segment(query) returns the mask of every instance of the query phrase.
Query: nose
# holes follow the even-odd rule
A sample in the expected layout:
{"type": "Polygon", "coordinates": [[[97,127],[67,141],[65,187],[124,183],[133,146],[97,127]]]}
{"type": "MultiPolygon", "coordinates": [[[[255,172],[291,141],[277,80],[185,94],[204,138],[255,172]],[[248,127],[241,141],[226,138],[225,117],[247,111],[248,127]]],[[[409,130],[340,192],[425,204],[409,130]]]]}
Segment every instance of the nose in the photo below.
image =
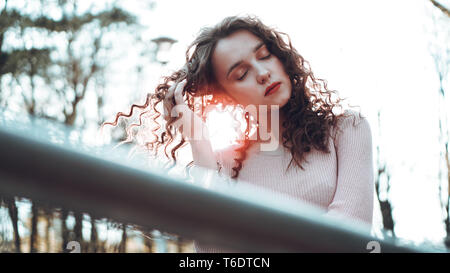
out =
{"type": "Polygon", "coordinates": [[[265,84],[270,78],[270,72],[265,68],[261,66],[257,68],[257,82],[261,84],[265,84]]]}

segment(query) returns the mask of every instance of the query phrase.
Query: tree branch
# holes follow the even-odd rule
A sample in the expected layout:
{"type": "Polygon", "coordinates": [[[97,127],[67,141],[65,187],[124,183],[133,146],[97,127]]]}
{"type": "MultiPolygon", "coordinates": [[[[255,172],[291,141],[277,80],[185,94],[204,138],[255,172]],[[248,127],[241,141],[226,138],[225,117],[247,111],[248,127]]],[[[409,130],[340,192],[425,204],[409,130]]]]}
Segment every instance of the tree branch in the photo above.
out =
{"type": "Polygon", "coordinates": [[[433,5],[439,9],[448,17],[450,17],[450,10],[448,9],[437,1],[435,0],[430,0],[430,1],[433,5]]]}

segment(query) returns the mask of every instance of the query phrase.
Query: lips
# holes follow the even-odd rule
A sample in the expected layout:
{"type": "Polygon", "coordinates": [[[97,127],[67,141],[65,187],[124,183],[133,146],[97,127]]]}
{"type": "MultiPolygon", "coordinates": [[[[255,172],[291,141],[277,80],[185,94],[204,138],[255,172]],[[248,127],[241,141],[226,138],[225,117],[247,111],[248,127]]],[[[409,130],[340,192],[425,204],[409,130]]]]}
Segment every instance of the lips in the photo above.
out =
{"type": "Polygon", "coordinates": [[[266,88],[265,94],[264,96],[270,95],[272,93],[276,92],[281,84],[281,82],[275,82],[273,83],[269,86],[266,88]]]}

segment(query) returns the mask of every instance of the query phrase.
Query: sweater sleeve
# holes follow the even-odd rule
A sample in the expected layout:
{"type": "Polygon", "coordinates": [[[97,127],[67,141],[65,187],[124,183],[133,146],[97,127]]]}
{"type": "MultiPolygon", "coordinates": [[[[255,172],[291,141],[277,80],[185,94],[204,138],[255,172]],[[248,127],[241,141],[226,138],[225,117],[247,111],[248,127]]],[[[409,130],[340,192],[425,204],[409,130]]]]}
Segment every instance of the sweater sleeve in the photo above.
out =
{"type": "Polygon", "coordinates": [[[214,152],[218,166],[219,170],[218,173],[223,177],[227,179],[231,179],[233,172],[232,168],[234,167],[235,163],[234,159],[236,155],[235,149],[239,147],[235,145],[232,145],[224,149],[220,150],[214,152]]]}
{"type": "Polygon", "coordinates": [[[367,120],[358,113],[351,112],[351,115],[345,116],[338,124],[338,129],[335,138],[335,145],[337,157],[337,184],[335,194],[331,202],[328,207],[327,215],[340,217],[342,216],[371,225],[372,224],[374,193],[373,161],[372,156],[372,139],[370,126],[367,120]]]}

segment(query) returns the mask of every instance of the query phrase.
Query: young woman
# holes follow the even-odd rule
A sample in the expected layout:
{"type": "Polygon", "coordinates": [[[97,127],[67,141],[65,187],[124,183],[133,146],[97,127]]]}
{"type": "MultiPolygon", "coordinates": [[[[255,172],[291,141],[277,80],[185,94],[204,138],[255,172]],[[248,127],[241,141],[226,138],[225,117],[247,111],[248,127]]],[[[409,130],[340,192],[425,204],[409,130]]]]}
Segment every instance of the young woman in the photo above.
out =
{"type": "MultiPolygon", "coordinates": [[[[145,105],[133,105],[129,114],[119,113],[111,124],[116,125],[119,117],[130,117],[135,109],[141,109],[140,123],[130,126],[128,132],[134,127],[142,125],[144,116],[151,116],[156,125],[160,114],[156,107],[161,101],[164,107],[165,131],[159,134],[159,127],[154,127],[150,138],[143,142],[146,148],[156,153],[162,146],[168,158],[167,150],[171,150],[171,158],[176,161],[176,151],[187,142],[191,145],[194,165],[215,170],[233,179],[237,179],[288,195],[321,208],[328,214],[371,224],[373,205],[373,176],[371,131],[367,120],[355,111],[344,110],[335,91],[328,90],[325,80],[315,78],[307,63],[291,44],[289,38],[285,41],[282,33],[266,26],[255,17],[228,17],[214,27],[204,29],[188,49],[186,55],[186,64],[179,70],[166,78],[147,99],[145,105]],[[246,124],[244,133],[237,144],[221,151],[214,151],[205,121],[208,105],[231,105],[245,109],[242,118],[246,124]],[[259,127],[252,135],[252,122],[259,127]],[[269,128],[269,134],[264,134],[263,128],[269,128]]],[[[201,252],[221,251],[214,247],[196,244],[196,251],[201,252]]]]}

